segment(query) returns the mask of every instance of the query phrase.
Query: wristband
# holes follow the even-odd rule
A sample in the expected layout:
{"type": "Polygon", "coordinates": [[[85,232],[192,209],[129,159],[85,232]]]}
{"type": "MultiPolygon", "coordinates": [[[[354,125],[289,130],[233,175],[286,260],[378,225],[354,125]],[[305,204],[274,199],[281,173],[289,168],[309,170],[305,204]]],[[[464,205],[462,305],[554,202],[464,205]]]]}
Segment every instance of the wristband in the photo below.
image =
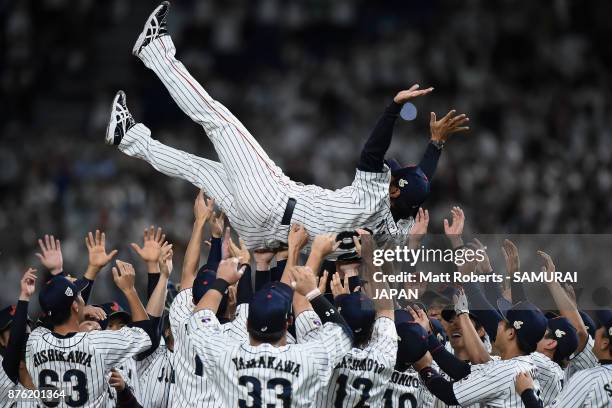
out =
{"type": "Polygon", "coordinates": [[[321,295],[321,291],[317,288],[315,288],[305,295],[305,298],[309,301],[310,301],[320,295],[321,295]]]}
{"type": "Polygon", "coordinates": [[[216,290],[219,292],[223,295],[226,293],[227,289],[230,285],[228,282],[223,279],[219,278],[217,278],[211,285],[208,290],[216,290]]]}

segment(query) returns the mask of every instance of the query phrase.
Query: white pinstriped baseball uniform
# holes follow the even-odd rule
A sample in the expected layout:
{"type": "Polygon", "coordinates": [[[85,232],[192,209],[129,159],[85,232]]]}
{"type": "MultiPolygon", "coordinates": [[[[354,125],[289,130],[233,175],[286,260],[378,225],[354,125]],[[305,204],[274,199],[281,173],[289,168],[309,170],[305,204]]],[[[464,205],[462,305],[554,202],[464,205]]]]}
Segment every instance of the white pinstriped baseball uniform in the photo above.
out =
{"type": "Polygon", "coordinates": [[[530,356],[537,368],[538,378],[541,392],[540,394],[540,398],[545,406],[550,404],[562,390],[564,383],[564,373],[562,368],[550,358],[543,354],[538,352],[534,352],[530,356]]]}
{"type": "Polygon", "coordinates": [[[394,370],[384,392],[382,408],[432,408],[434,397],[422,383],[417,372],[411,368],[403,372],[394,370]]]}
{"type": "Polygon", "coordinates": [[[587,343],[582,351],[570,357],[569,363],[565,369],[565,384],[569,383],[569,380],[579,371],[595,367],[599,364],[597,358],[594,353],[593,349],[594,345],[594,339],[589,335],[587,343]]]}
{"type": "MultiPolygon", "coordinates": [[[[132,390],[133,396],[140,402],[142,401],[141,396],[139,380],[136,367],[136,361],[131,357],[124,360],[114,368],[119,372],[128,387],[129,386],[132,390]]],[[[107,386],[108,396],[107,407],[112,408],[116,406],[117,394],[116,390],[108,384],[107,386]]],[[[107,375],[107,379],[110,379],[110,371],[107,375]]]]}
{"type": "Polygon", "coordinates": [[[68,406],[101,407],[106,400],[107,373],[126,359],[145,351],[152,346],[150,337],[143,329],[135,327],[125,327],[116,331],[96,331],[75,333],[68,336],[61,336],[39,326],[29,336],[26,347],[26,360],[27,368],[36,387],[51,386],[66,391],[66,396],[58,406],[63,408],[68,406]]]}
{"type": "Polygon", "coordinates": [[[464,406],[479,403],[481,408],[516,408],[524,406],[520,396],[515,389],[515,378],[518,373],[529,372],[534,380],[534,389],[536,396],[540,394],[537,369],[530,356],[520,356],[507,360],[493,360],[484,364],[472,365],[470,375],[452,384],[455,396],[460,405],[464,406]]]}
{"type": "Polygon", "coordinates": [[[275,347],[266,343],[256,346],[235,341],[225,334],[215,315],[209,310],[203,310],[194,314],[189,323],[189,335],[199,354],[203,356],[204,371],[209,378],[216,383],[215,389],[218,393],[217,406],[236,407],[316,407],[315,398],[328,383],[334,368],[351,348],[351,340],[340,325],[333,323],[327,323],[319,330],[313,331],[313,340],[305,343],[275,347]]]}
{"type": "Polygon", "coordinates": [[[390,234],[399,234],[398,223],[404,234],[408,232],[410,222],[395,223],[390,210],[389,187],[392,174],[386,165],[382,173],[357,171],[352,185],[334,191],[311,185],[304,186],[289,179],[273,162],[251,134],[227,108],[212,98],[175,57],[175,47],[169,35],[165,35],[152,41],[139,52],[138,57],[158,76],[180,108],[195,122],[201,125],[212,142],[221,162],[217,163],[163,145],[150,137],[151,132],[142,123],[132,127],[122,139],[119,149],[128,155],[145,160],[157,170],[167,175],[184,179],[201,188],[217,201],[249,248],[272,247],[286,241],[289,226],[280,224],[289,198],[297,199],[291,222],[305,225],[311,238],[322,233],[337,232],[369,227],[376,237],[383,241],[390,234]]]}
{"type": "Polygon", "coordinates": [[[162,343],[153,353],[142,360],[136,360],[136,366],[140,388],[140,397],[139,401],[143,407],[152,408],[164,408],[168,406],[171,389],[174,385],[174,371],[171,363],[172,353],[162,341],[162,343]]]}
{"type": "MultiPolygon", "coordinates": [[[[110,378],[111,374],[110,372],[106,374],[107,386],[106,384],[107,393],[107,397],[105,406],[108,408],[115,408],[117,404],[117,393],[116,389],[111,386],[108,382],[110,378]]],[[[118,367],[115,367],[115,370],[117,370],[119,375],[122,377],[125,383],[126,387],[130,387],[135,398],[140,402],[141,400],[136,396],[134,380],[130,377],[129,373],[118,367]]]]}
{"type": "Polygon", "coordinates": [[[0,407],[10,407],[14,402],[14,400],[10,400],[8,394],[11,389],[15,390],[19,388],[19,384],[15,384],[9,377],[2,367],[2,363],[3,359],[0,355],[0,407]]]}
{"type": "Polygon", "coordinates": [[[596,367],[585,369],[575,373],[559,395],[549,406],[556,408],[612,408],[612,368],[608,365],[598,365],[596,367]]]}
{"type": "MultiPolygon", "coordinates": [[[[206,377],[203,367],[203,358],[198,355],[192,340],[188,335],[188,322],[193,313],[194,307],[192,293],[192,288],[187,288],[178,293],[171,304],[169,317],[172,331],[175,341],[174,351],[171,356],[171,361],[175,371],[175,386],[172,393],[171,407],[190,407],[194,405],[201,407],[216,407],[218,403],[214,398],[213,388],[215,384],[206,377]]],[[[242,304],[237,307],[235,320],[222,325],[224,333],[235,342],[245,342],[249,339],[246,329],[246,319],[248,315],[248,304],[242,304]]]]}
{"type": "Polygon", "coordinates": [[[386,317],[380,317],[375,320],[370,341],[363,349],[354,347],[346,354],[335,368],[326,390],[321,393],[316,406],[332,408],[341,406],[346,407],[379,406],[382,402],[382,398],[394,369],[397,356],[398,342],[397,332],[394,321],[386,317]]]}

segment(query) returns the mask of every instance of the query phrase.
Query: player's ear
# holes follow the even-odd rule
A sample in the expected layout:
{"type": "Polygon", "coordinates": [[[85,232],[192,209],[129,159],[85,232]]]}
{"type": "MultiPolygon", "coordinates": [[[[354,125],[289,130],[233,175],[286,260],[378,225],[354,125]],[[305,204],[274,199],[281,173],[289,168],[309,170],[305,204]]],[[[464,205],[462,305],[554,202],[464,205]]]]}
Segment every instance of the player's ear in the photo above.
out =
{"type": "Polygon", "coordinates": [[[391,198],[395,199],[399,197],[401,192],[398,186],[392,183],[390,186],[389,190],[389,194],[391,198]]]}

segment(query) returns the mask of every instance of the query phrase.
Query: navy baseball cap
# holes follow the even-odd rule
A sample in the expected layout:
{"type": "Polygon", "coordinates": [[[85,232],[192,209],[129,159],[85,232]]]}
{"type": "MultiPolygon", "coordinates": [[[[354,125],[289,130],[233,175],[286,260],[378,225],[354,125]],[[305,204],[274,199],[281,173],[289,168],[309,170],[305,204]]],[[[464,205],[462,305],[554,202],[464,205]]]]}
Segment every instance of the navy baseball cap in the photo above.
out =
{"type": "Polygon", "coordinates": [[[448,337],[441,323],[438,319],[434,318],[430,318],[430,325],[431,323],[433,333],[441,344],[445,345],[448,340],[448,337]]]}
{"type": "Polygon", "coordinates": [[[586,312],[579,310],[579,313],[584,323],[589,334],[592,338],[595,338],[595,333],[597,326],[596,324],[590,315],[586,312]]]}
{"type": "Polygon", "coordinates": [[[398,349],[395,369],[399,371],[404,371],[409,368],[412,364],[422,358],[428,350],[427,340],[428,334],[419,324],[414,321],[410,313],[404,310],[395,310],[395,323],[398,336],[398,349]]]}
{"type": "Polygon", "coordinates": [[[498,299],[498,308],[501,313],[507,322],[516,330],[518,338],[529,347],[535,350],[539,341],[544,337],[548,324],[548,320],[542,311],[529,301],[523,301],[513,305],[505,299],[498,299]]]}
{"type": "MultiPolygon", "coordinates": [[[[450,304],[449,304],[442,310],[440,314],[442,318],[443,319],[448,322],[450,322],[456,317],[456,313],[454,309],[454,305],[450,304]]],[[[477,316],[470,312],[468,314],[471,319],[474,320],[475,326],[476,330],[477,329],[483,325],[481,323],[477,316]]]]}
{"type": "Polygon", "coordinates": [[[563,360],[569,358],[576,350],[578,346],[578,340],[577,331],[567,318],[563,317],[548,318],[548,328],[550,332],[550,336],[549,337],[557,341],[557,348],[555,354],[556,360],[563,360]]]}
{"type": "Polygon", "coordinates": [[[597,327],[598,329],[602,327],[605,329],[606,336],[611,337],[612,339],[612,310],[608,309],[601,310],[597,310],[595,313],[595,317],[597,321],[597,327]]]}
{"type": "Polygon", "coordinates": [[[249,304],[249,312],[247,322],[249,332],[253,332],[260,335],[272,335],[279,334],[285,331],[290,314],[293,295],[293,291],[291,287],[284,283],[280,282],[269,282],[254,294],[249,304]]]}
{"type": "Polygon", "coordinates": [[[54,313],[63,312],[70,309],[72,304],[80,293],[83,290],[88,286],[88,282],[83,279],[76,280],[72,282],[63,275],[57,275],[50,279],[43,286],[39,294],[39,302],[43,312],[50,316],[54,313]]]}
{"type": "Polygon", "coordinates": [[[106,329],[111,318],[121,319],[127,324],[131,323],[131,316],[128,312],[124,310],[118,302],[114,301],[96,305],[93,306],[103,309],[107,315],[106,319],[98,322],[103,331],[106,329]]]}
{"type": "MultiPolygon", "coordinates": [[[[198,272],[194,280],[192,288],[192,294],[193,302],[196,306],[210,287],[214,283],[216,279],[216,272],[206,267],[202,267],[198,272]]],[[[226,291],[223,295],[220,305],[219,304],[217,315],[220,315],[224,313],[227,307],[228,301],[228,295],[226,291]]]]}
{"type": "Polygon", "coordinates": [[[335,299],[335,304],[339,312],[346,321],[354,334],[359,335],[369,332],[375,321],[376,313],[374,303],[368,296],[361,292],[352,292],[354,293],[338,295],[335,299]]]}
{"type": "Polygon", "coordinates": [[[419,208],[422,203],[426,200],[430,192],[430,182],[425,174],[419,166],[401,166],[398,161],[394,159],[388,159],[384,161],[390,169],[392,175],[397,181],[398,186],[400,190],[400,195],[397,200],[400,208],[406,211],[412,211],[419,208]]]}

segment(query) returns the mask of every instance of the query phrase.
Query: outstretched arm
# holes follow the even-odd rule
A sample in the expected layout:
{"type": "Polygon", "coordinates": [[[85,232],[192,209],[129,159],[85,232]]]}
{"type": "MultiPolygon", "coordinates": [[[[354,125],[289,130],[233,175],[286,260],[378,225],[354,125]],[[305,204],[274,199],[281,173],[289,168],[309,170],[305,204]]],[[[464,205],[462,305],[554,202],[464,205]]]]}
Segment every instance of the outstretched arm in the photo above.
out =
{"type": "Polygon", "coordinates": [[[26,333],[27,315],[29,301],[35,290],[36,274],[36,270],[30,267],[24,274],[21,280],[21,290],[10,332],[10,338],[4,354],[4,358],[2,362],[2,366],[7,376],[17,385],[19,374],[19,368],[21,352],[25,342],[26,333]]]}
{"type": "Polygon", "coordinates": [[[192,288],[194,279],[196,275],[200,257],[202,239],[204,227],[208,219],[211,215],[214,204],[214,199],[208,199],[206,202],[202,191],[200,191],[195,199],[194,210],[195,219],[193,227],[192,234],[185,253],[181,278],[181,289],[192,288]]]}
{"type": "Polygon", "coordinates": [[[394,98],[393,102],[386,108],[383,114],[378,121],[369,138],[366,142],[362,150],[358,167],[359,170],[371,172],[382,172],[384,167],[384,157],[391,143],[394,125],[403,104],[409,100],[421,95],[425,95],[431,92],[433,88],[418,90],[419,85],[413,85],[410,89],[399,92],[394,98]]]}
{"type": "Polygon", "coordinates": [[[108,264],[117,253],[117,250],[113,250],[107,254],[105,246],[106,242],[106,238],[105,233],[99,230],[95,230],[95,235],[91,232],[89,232],[85,239],[86,246],[88,251],[88,265],[83,278],[89,282],[88,286],[81,292],[84,302],[87,303],[89,299],[95,279],[102,268],[108,264]]]}
{"type": "MultiPolygon", "coordinates": [[[[585,325],[579,313],[576,305],[569,297],[567,293],[558,282],[551,280],[547,285],[550,292],[561,315],[569,320],[570,322],[576,329],[579,342],[575,353],[580,353],[585,347],[588,341],[589,335],[585,325]]],[[[556,268],[551,257],[546,253],[542,251],[538,251],[538,254],[544,259],[545,263],[544,267],[547,273],[551,273],[555,272],[556,268]]]]}

